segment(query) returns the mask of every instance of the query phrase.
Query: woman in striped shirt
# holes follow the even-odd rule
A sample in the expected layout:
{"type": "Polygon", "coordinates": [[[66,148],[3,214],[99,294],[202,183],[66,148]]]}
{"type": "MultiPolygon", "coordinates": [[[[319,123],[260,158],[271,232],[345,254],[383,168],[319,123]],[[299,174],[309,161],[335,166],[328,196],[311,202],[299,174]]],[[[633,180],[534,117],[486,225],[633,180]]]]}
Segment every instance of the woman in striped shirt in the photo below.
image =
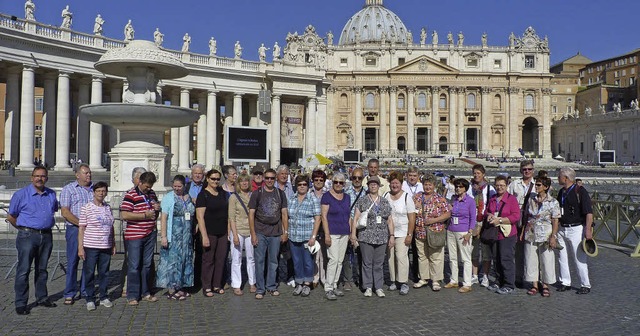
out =
{"type": "Polygon", "coordinates": [[[93,200],[82,207],[80,212],[79,221],[78,246],[78,255],[83,261],[83,275],[86,282],[86,306],[89,311],[97,309],[94,302],[94,275],[95,269],[97,266],[100,297],[100,305],[104,306],[108,308],[113,305],[108,298],[107,290],[108,282],[108,274],[111,258],[115,253],[114,229],[113,225],[114,221],[110,206],[104,202],[108,189],[107,183],[102,181],[93,184],[93,200]]]}

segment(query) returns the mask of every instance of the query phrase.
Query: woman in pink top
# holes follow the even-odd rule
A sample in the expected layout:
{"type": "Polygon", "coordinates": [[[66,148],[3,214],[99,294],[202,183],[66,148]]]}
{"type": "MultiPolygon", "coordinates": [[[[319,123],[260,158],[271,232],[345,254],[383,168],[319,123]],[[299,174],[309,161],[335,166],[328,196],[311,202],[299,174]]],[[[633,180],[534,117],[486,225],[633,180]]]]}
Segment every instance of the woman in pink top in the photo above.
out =
{"type": "Polygon", "coordinates": [[[82,207],[80,212],[79,221],[78,246],[78,255],[83,261],[83,276],[86,282],[86,303],[87,310],[91,311],[96,309],[94,301],[94,273],[97,266],[100,297],[100,305],[104,306],[108,308],[113,306],[107,295],[108,277],[108,273],[110,264],[111,256],[115,254],[114,227],[113,228],[114,219],[109,205],[104,202],[108,189],[107,183],[102,181],[93,184],[93,200],[82,207]]]}
{"type": "MultiPolygon", "coordinates": [[[[488,289],[500,294],[509,294],[513,292],[515,288],[515,246],[517,238],[517,229],[516,224],[520,218],[520,208],[516,197],[507,192],[507,177],[500,175],[495,178],[496,195],[492,196],[488,202],[484,215],[485,220],[482,231],[484,231],[491,227],[497,227],[497,233],[495,237],[491,237],[492,242],[487,242],[491,248],[497,275],[495,283],[489,286],[488,289]]],[[[484,232],[480,239],[485,239],[484,232]]]]}

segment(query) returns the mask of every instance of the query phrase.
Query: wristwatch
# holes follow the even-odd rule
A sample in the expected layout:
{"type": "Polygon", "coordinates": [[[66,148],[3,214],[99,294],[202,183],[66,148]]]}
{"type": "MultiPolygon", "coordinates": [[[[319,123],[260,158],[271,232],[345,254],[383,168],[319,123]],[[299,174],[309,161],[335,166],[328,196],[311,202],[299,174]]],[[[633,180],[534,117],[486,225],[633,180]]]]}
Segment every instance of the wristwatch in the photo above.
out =
{"type": "Polygon", "coordinates": [[[502,224],[503,222],[502,218],[499,218],[499,223],[502,224]]]}

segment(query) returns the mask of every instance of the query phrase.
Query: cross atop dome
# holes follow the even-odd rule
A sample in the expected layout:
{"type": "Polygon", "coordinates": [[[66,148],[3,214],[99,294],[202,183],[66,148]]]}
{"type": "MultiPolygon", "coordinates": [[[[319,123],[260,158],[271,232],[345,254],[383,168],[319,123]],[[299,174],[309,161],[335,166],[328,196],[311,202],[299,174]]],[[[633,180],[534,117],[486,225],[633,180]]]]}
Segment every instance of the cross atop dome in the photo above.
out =
{"type": "Polygon", "coordinates": [[[383,0],[366,0],[366,5],[364,6],[383,6],[383,0]]]}

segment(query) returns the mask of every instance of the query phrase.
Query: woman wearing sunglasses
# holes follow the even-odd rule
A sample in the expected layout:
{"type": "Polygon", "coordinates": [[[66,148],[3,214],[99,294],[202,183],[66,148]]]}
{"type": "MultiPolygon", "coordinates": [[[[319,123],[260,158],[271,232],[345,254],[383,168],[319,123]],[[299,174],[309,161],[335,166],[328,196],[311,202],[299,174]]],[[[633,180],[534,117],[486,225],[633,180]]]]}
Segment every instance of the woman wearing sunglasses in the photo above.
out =
{"type": "Polygon", "coordinates": [[[447,228],[447,248],[449,252],[451,275],[450,281],[444,288],[457,288],[459,279],[458,274],[459,265],[458,254],[463,264],[463,286],[457,290],[461,293],[467,293],[471,291],[472,281],[472,263],[471,256],[473,247],[472,244],[472,238],[476,224],[476,204],[474,198],[467,194],[470,184],[466,179],[458,178],[453,181],[453,185],[455,189],[455,193],[452,199],[452,207],[450,224],[447,228]]]}
{"type": "Polygon", "coordinates": [[[339,172],[333,175],[332,180],[332,188],[322,196],[321,202],[322,222],[323,229],[325,233],[325,243],[327,247],[328,260],[325,287],[325,294],[328,300],[336,300],[338,296],[343,296],[344,294],[337,285],[342,269],[342,265],[349,240],[350,230],[350,196],[344,192],[346,176],[339,172]]]}
{"type": "Polygon", "coordinates": [[[558,228],[558,221],[561,216],[560,206],[558,201],[549,195],[548,191],[551,185],[551,179],[547,177],[538,176],[535,181],[535,186],[536,196],[529,199],[528,210],[524,232],[525,243],[524,247],[525,255],[525,281],[533,283],[527,294],[532,295],[536,295],[539,289],[543,297],[550,297],[549,284],[556,283],[555,266],[555,256],[553,250],[557,246],[556,235],[558,228]],[[540,279],[540,283],[540,287],[537,286],[540,279]]]}

